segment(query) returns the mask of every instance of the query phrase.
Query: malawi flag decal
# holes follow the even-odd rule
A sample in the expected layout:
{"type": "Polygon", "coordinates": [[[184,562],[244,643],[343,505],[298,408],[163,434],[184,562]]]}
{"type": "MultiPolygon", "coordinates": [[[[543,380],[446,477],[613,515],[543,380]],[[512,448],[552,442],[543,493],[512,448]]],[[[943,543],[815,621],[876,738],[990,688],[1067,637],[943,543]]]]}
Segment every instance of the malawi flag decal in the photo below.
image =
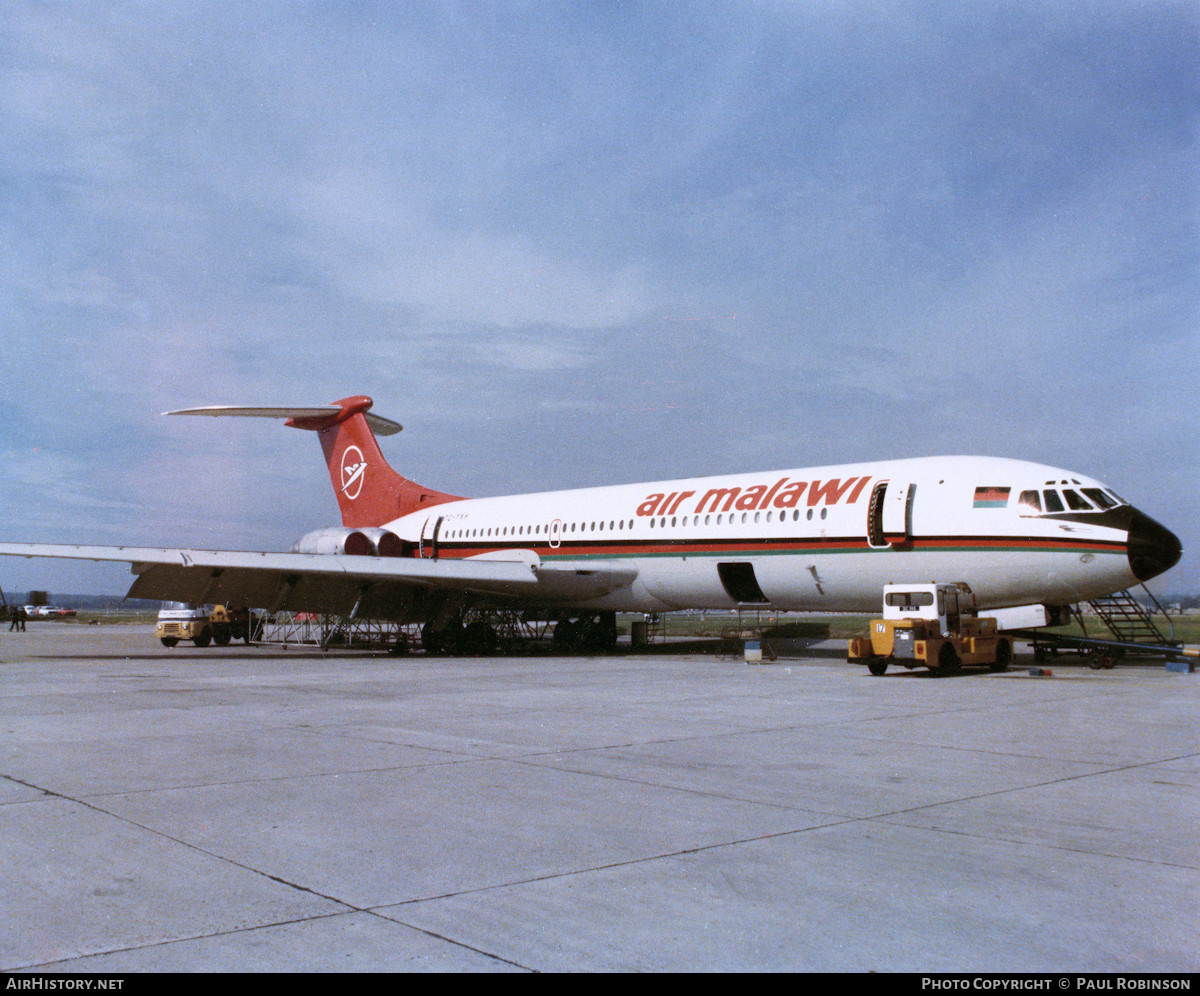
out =
{"type": "Polygon", "coordinates": [[[973,508],[1002,508],[1007,506],[1011,489],[1007,487],[977,487],[974,492],[973,508]]]}

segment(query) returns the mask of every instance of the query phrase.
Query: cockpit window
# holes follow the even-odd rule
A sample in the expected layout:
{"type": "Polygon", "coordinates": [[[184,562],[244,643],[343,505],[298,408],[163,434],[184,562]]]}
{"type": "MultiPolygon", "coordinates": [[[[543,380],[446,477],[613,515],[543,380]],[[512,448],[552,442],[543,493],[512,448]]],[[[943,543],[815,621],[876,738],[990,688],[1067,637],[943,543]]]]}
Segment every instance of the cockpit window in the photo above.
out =
{"type": "Polygon", "coordinates": [[[1041,491],[1031,490],[1021,492],[1018,502],[1019,513],[1024,516],[1032,516],[1046,514],[1069,512],[1103,512],[1126,503],[1107,488],[1086,487],[1072,488],[1066,486],[1057,488],[1044,487],[1041,491]]]}
{"type": "Polygon", "coordinates": [[[1097,488],[1084,488],[1083,492],[1100,510],[1105,510],[1114,507],[1118,504],[1101,489],[1097,488]]]}

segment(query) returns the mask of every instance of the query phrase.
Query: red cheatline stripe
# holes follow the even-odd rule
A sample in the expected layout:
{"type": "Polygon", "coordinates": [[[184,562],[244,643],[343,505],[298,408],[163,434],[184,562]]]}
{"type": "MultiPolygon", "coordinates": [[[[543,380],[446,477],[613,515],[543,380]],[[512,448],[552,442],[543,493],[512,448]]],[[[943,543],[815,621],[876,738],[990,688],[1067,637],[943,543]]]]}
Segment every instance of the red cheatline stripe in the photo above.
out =
{"type": "MultiPolygon", "coordinates": [[[[459,558],[506,550],[527,549],[546,559],[569,557],[615,557],[622,556],[751,554],[869,552],[881,552],[860,538],[805,539],[787,538],[765,539],[747,539],[701,542],[652,540],[611,543],[597,540],[566,542],[553,549],[545,544],[512,543],[504,544],[439,544],[439,556],[459,558]]],[[[1126,553],[1125,542],[1028,537],[945,536],[917,538],[904,548],[904,552],[926,550],[1033,550],[1126,553]]]]}

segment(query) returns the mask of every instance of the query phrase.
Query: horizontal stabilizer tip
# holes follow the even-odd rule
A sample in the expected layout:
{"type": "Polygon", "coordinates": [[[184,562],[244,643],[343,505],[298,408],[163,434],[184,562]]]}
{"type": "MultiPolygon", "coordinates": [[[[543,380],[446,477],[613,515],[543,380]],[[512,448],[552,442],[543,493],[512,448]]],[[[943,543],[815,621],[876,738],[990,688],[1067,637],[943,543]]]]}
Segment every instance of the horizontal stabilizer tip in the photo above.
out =
{"type": "MultiPolygon", "coordinates": [[[[343,420],[355,411],[362,411],[368,424],[377,435],[392,435],[401,431],[402,427],[399,423],[368,412],[362,406],[340,403],[334,405],[315,407],[258,407],[215,405],[163,412],[164,415],[197,415],[213,417],[231,416],[282,419],[297,428],[319,429],[343,420]]],[[[361,399],[367,401],[366,408],[370,405],[370,399],[361,399]]]]}

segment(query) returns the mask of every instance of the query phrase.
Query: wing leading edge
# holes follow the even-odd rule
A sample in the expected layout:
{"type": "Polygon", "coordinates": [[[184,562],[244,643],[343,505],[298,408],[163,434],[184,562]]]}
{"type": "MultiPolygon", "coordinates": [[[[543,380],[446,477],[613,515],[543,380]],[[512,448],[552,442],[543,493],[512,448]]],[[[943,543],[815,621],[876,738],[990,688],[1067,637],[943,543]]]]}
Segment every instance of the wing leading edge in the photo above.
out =
{"type": "Polygon", "coordinates": [[[136,578],[126,597],[208,604],[225,603],[274,611],[306,611],[385,619],[406,618],[422,595],[436,589],[509,601],[536,587],[537,577],[529,564],[511,561],[438,561],[404,558],[152,548],[0,543],[0,554],[129,563],[136,578]]]}
{"type": "Polygon", "coordinates": [[[532,550],[521,560],[386,558],[364,556],[42,544],[0,543],[0,555],[130,563],[136,577],[126,597],[206,604],[224,604],[277,611],[302,611],[404,621],[426,609],[429,597],[453,593],[472,601],[516,605],[571,604],[602,596],[633,581],[637,570],[616,565],[598,570],[590,565],[542,565],[532,550]]]}

